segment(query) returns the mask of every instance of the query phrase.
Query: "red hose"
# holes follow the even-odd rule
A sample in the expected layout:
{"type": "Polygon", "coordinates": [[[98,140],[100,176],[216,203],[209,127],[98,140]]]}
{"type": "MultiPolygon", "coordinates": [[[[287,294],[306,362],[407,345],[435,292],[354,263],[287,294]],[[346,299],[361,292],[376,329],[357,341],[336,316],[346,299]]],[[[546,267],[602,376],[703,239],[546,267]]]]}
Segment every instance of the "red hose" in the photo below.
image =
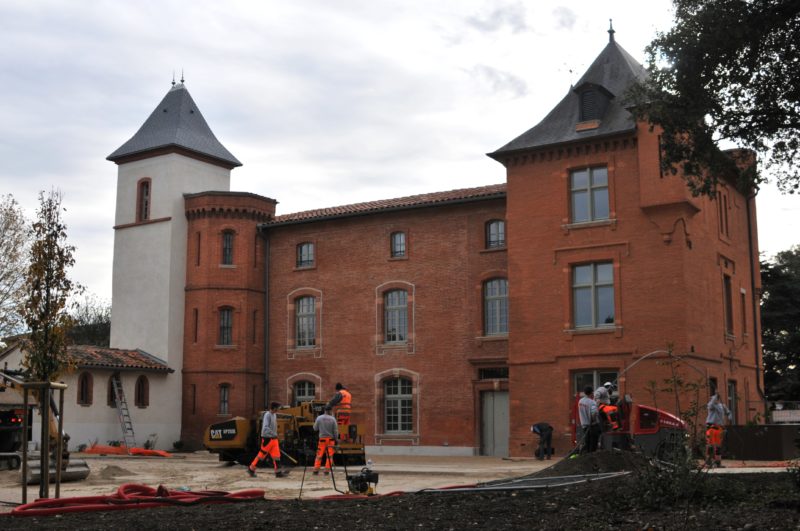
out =
{"type": "Polygon", "coordinates": [[[42,516],[73,512],[105,511],[138,508],[145,508],[170,505],[192,505],[200,503],[218,503],[257,500],[263,498],[265,491],[260,489],[250,489],[230,493],[222,491],[191,491],[171,490],[160,485],[156,488],[138,484],[124,484],[118,488],[116,493],[109,495],[51,499],[41,499],[15,508],[9,513],[13,516],[42,516]]]}

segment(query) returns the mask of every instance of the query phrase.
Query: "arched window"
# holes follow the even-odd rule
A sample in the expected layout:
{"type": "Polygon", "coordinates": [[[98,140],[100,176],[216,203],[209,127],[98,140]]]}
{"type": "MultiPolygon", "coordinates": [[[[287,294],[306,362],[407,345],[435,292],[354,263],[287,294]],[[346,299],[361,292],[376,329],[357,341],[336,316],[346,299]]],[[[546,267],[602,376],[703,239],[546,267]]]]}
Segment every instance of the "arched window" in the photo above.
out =
{"type": "Polygon", "coordinates": [[[411,379],[401,377],[389,379],[384,381],[384,428],[385,433],[409,433],[413,432],[413,397],[412,390],[413,388],[411,379]]]}
{"type": "Polygon", "coordinates": [[[408,333],[408,315],[407,306],[408,296],[406,290],[394,290],[384,293],[384,338],[386,343],[402,343],[407,341],[408,333]]]}
{"type": "Polygon", "coordinates": [[[393,258],[404,257],[406,254],[406,237],[405,232],[399,231],[397,232],[393,232],[390,237],[390,256],[393,258]]]}
{"type": "Polygon", "coordinates": [[[115,378],[119,386],[122,386],[121,378],[119,373],[114,373],[108,378],[107,395],[107,404],[109,407],[116,408],[116,395],[114,386],[115,378]]]}
{"type": "Polygon", "coordinates": [[[150,219],[151,189],[151,178],[143,178],[138,182],[137,189],[137,197],[136,220],[138,222],[145,221],[150,219]]]}
{"type": "Polygon", "coordinates": [[[219,389],[219,403],[218,414],[223,415],[229,415],[230,386],[230,384],[220,384],[219,389]]]}
{"type": "Polygon", "coordinates": [[[506,247],[505,228],[505,222],[502,220],[491,220],[486,223],[485,245],[487,249],[502,247],[506,247]]]}
{"type": "Polygon", "coordinates": [[[486,336],[495,335],[504,335],[508,333],[508,283],[507,279],[501,278],[487,280],[483,285],[484,309],[484,333],[486,336]]]}
{"type": "Polygon", "coordinates": [[[136,379],[135,390],[135,398],[134,402],[137,407],[144,408],[148,407],[149,403],[149,383],[147,378],[145,375],[141,375],[136,379]]]}
{"type": "Polygon", "coordinates": [[[233,345],[233,325],[232,321],[233,315],[233,309],[229,307],[224,307],[219,309],[219,328],[218,345],[233,345]]]}
{"type": "Polygon", "coordinates": [[[315,383],[304,380],[293,383],[293,404],[296,406],[303,402],[311,401],[315,399],[315,383]]]}
{"type": "Polygon", "coordinates": [[[306,348],[315,346],[316,342],[316,319],[315,298],[312,296],[303,296],[295,300],[296,336],[296,347],[301,348],[306,348]]]}
{"type": "Polygon", "coordinates": [[[305,242],[297,245],[296,266],[298,268],[313,267],[315,262],[314,253],[314,244],[310,242],[305,242]]]}
{"type": "Polygon", "coordinates": [[[234,231],[230,230],[222,231],[221,265],[233,265],[233,255],[234,235],[234,231]]]}
{"type": "Polygon", "coordinates": [[[87,372],[82,372],[78,379],[77,400],[77,404],[87,406],[92,404],[93,398],[93,380],[91,374],[87,372]]]}

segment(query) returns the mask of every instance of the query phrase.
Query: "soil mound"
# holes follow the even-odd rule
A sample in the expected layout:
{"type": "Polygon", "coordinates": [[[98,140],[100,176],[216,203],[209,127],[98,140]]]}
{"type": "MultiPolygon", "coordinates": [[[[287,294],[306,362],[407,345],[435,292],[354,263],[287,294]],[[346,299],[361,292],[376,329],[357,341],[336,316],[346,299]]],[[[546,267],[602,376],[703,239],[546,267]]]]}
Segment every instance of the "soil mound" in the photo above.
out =
{"type": "Polygon", "coordinates": [[[114,465],[110,465],[105,467],[99,472],[99,476],[104,479],[113,479],[117,477],[128,476],[132,476],[136,475],[136,474],[123,468],[114,465]]]}
{"type": "Polygon", "coordinates": [[[609,450],[602,450],[591,453],[578,455],[563,459],[554,465],[526,477],[555,477],[577,475],[583,475],[627,471],[635,471],[652,466],[648,459],[641,454],[629,451],[609,450]]]}

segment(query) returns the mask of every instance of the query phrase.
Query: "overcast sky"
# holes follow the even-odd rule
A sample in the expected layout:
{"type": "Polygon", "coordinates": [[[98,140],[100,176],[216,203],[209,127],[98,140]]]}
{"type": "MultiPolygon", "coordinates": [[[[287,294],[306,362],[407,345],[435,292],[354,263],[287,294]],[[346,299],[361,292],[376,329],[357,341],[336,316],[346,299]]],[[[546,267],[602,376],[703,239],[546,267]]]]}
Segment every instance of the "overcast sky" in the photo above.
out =
{"type": "MultiPolygon", "coordinates": [[[[617,42],[643,63],[644,48],[658,30],[668,30],[672,20],[669,1],[360,0],[230,1],[211,0],[105,1],[1,0],[0,19],[0,194],[12,193],[33,218],[39,191],[56,187],[63,192],[70,243],[78,247],[72,277],[100,297],[110,301],[116,166],[104,158],[131,137],[168,91],[172,77],[184,75],[187,88],[219,140],[244,164],[232,172],[232,190],[253,192],[279,200],[278,214],[335,205],[504,182],[504,167],[485,156],[537,123],[561,98],[608,42],[608,18],[613,18],[617,42]]],[[[800,198],[781,196],[769,186],[760,193],[758,203],[760,249],[769,256],[800,242],[800,198]]]]}

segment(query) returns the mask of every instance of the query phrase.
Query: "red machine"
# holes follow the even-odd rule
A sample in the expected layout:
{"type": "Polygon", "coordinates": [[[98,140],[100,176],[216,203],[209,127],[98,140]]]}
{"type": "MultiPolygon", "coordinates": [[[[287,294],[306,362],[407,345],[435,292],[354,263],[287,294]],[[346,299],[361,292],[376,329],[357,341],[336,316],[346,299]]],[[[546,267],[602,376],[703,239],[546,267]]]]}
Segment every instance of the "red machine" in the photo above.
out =
{"type": "MultiPolygon", "coordinates": [[[[638,450],[649,456],[665,460],[677,450],[684,447],[686,442],[686,423],[675,415],[654,407],[634,404],[628,395],[615,404],[619,411],[619,429],[604,431],[600,439],[600,448],[605,449],[638,450]]],[[[572,413],[573,443],[576,443],[575,430],[578,418],[578,402],[581,395],[577,395],[573,406],[572,413]]]]}

